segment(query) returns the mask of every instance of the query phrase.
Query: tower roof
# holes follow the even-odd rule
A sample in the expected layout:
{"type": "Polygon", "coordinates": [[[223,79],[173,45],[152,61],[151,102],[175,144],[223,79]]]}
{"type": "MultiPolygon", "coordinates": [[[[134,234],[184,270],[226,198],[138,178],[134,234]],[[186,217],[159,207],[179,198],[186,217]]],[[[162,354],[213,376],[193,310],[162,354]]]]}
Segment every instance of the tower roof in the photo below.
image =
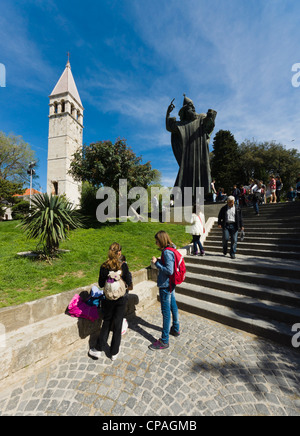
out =
{"type": "Polygon", "coordinates": [[[82,106],[82,103],[72,74],[69,59],[68,61],[65,68],[65,69],[53,90],[51,94],[50,93],[50,97],[60,94],[66,93],[66,92],[70,93],[75,100],[82,106]]]}

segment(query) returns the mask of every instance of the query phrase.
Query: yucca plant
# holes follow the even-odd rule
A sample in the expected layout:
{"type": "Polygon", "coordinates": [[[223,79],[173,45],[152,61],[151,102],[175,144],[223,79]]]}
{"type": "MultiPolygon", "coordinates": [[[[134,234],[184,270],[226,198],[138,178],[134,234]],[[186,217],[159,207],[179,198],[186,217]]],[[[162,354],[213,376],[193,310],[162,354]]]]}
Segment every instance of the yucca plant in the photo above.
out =
{"type": "Polygon", "coordinates": [[[59,248],[60,242],[66,240],[68,237],[69,230],[75,229],[84,226],[80,215],[67,200],[64,196],[56,196],[45,194],[38,194],[33,197],[31,210],[27,216],[22,220],[21,225],[28,237],[29,238],[39,239],[38,245],[42,245],[44,252],[51,255],[59,248]]]}

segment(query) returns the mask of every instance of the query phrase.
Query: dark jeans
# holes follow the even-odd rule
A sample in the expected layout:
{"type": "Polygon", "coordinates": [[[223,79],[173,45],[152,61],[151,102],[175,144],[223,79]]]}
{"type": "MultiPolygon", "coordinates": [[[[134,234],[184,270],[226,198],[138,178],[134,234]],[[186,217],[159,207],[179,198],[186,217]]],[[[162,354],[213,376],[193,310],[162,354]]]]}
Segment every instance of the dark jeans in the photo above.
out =
{"type": "Polygon", "coordinates": [[[116,300],[111,300],[105,299],[102,304],[103,314],[103,322],[100,334],[98,338],[97,343],[95,348],[99,351],[103,351],[107,343],[107,341],[111,327],[113,330],[113,334],[110,351],[112,356],[118,354],[121,340],[121,334],[123,318],[125,317],[125,312],[127,300],[127,295],[116,300]]]}
{"type": "Polygon", "coordinates": [[[280,202],[281,198],[281,190],[276,190],[276,196],[277,202],[280,202]]]}
{"type": "Polygon", "coordinates": [[[198,251],[197,246],[199,246],[200,252],[204,252],[204,249],[200,241],[200,235],[193,235],[193,251],[195,255],[198,251]]]}
{"type": "Polygon", "coordinates": [[[259,201],[254,195],[253,202],[253,207],[256,214],[259,214],[259,201]]]}
{"type": "Polygon", "coordinates": [[[237,224],[226,224],[224,229],[223,230],[223,253],[227,255],[227,250],[229,238],[231,239],[231,244],[230,255],[235,255],[236,253],[238,237],[238,229],[236,225],[237,224]]]}

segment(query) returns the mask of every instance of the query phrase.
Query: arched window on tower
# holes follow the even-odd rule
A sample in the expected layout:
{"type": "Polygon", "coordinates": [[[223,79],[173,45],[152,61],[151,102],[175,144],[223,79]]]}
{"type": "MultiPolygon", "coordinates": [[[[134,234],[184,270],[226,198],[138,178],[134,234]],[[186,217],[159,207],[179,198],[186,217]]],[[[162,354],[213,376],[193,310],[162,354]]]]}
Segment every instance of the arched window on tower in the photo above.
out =
{"type": "Polygon", "coordinates": [[[52,181],[52,195],[58,195],[58,182],[56,181],[52,181]]]}
{"type": "Polygon", "coordinates": [[[57,114],[58,112],[58,105],[56,101],[54,104],[54,113],[57,114]]]}
{"type": "Polygon", "coordinates": [[[65,102],[63,99],[61,102],[61,112],[64,113],[65,111],[65,102]]]}

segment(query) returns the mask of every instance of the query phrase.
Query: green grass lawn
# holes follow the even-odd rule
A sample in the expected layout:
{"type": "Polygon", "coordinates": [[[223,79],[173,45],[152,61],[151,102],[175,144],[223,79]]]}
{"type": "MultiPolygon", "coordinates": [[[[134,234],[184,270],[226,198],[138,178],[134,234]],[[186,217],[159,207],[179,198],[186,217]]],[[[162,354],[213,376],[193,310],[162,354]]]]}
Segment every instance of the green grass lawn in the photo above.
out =
{"type": "Polygon", "coordinates": [[[185,226],[175,224],[149,223],[138,223],[96,224],[93,228],[71,231],[69,240],[61,244],[59,248],[71,251],[61,254],[58,258],[53,260],[52,264],[32,258],[18,256],[17,252],[36,250],[37,241],[27,239],[21,228],[17,227],[18,221],[0,222],[0,307],[15,305],[97,282],[100,264],[106,260],[109,246],[113,241],[121,244],[131,271],[136,271],[150,265],[151,256],[158,254],[154,237],[155,233],[160,230],[166,230],[177,247],[183,246],[190,242],[191,238],[189,234],[185,233],[185,226]]]}

